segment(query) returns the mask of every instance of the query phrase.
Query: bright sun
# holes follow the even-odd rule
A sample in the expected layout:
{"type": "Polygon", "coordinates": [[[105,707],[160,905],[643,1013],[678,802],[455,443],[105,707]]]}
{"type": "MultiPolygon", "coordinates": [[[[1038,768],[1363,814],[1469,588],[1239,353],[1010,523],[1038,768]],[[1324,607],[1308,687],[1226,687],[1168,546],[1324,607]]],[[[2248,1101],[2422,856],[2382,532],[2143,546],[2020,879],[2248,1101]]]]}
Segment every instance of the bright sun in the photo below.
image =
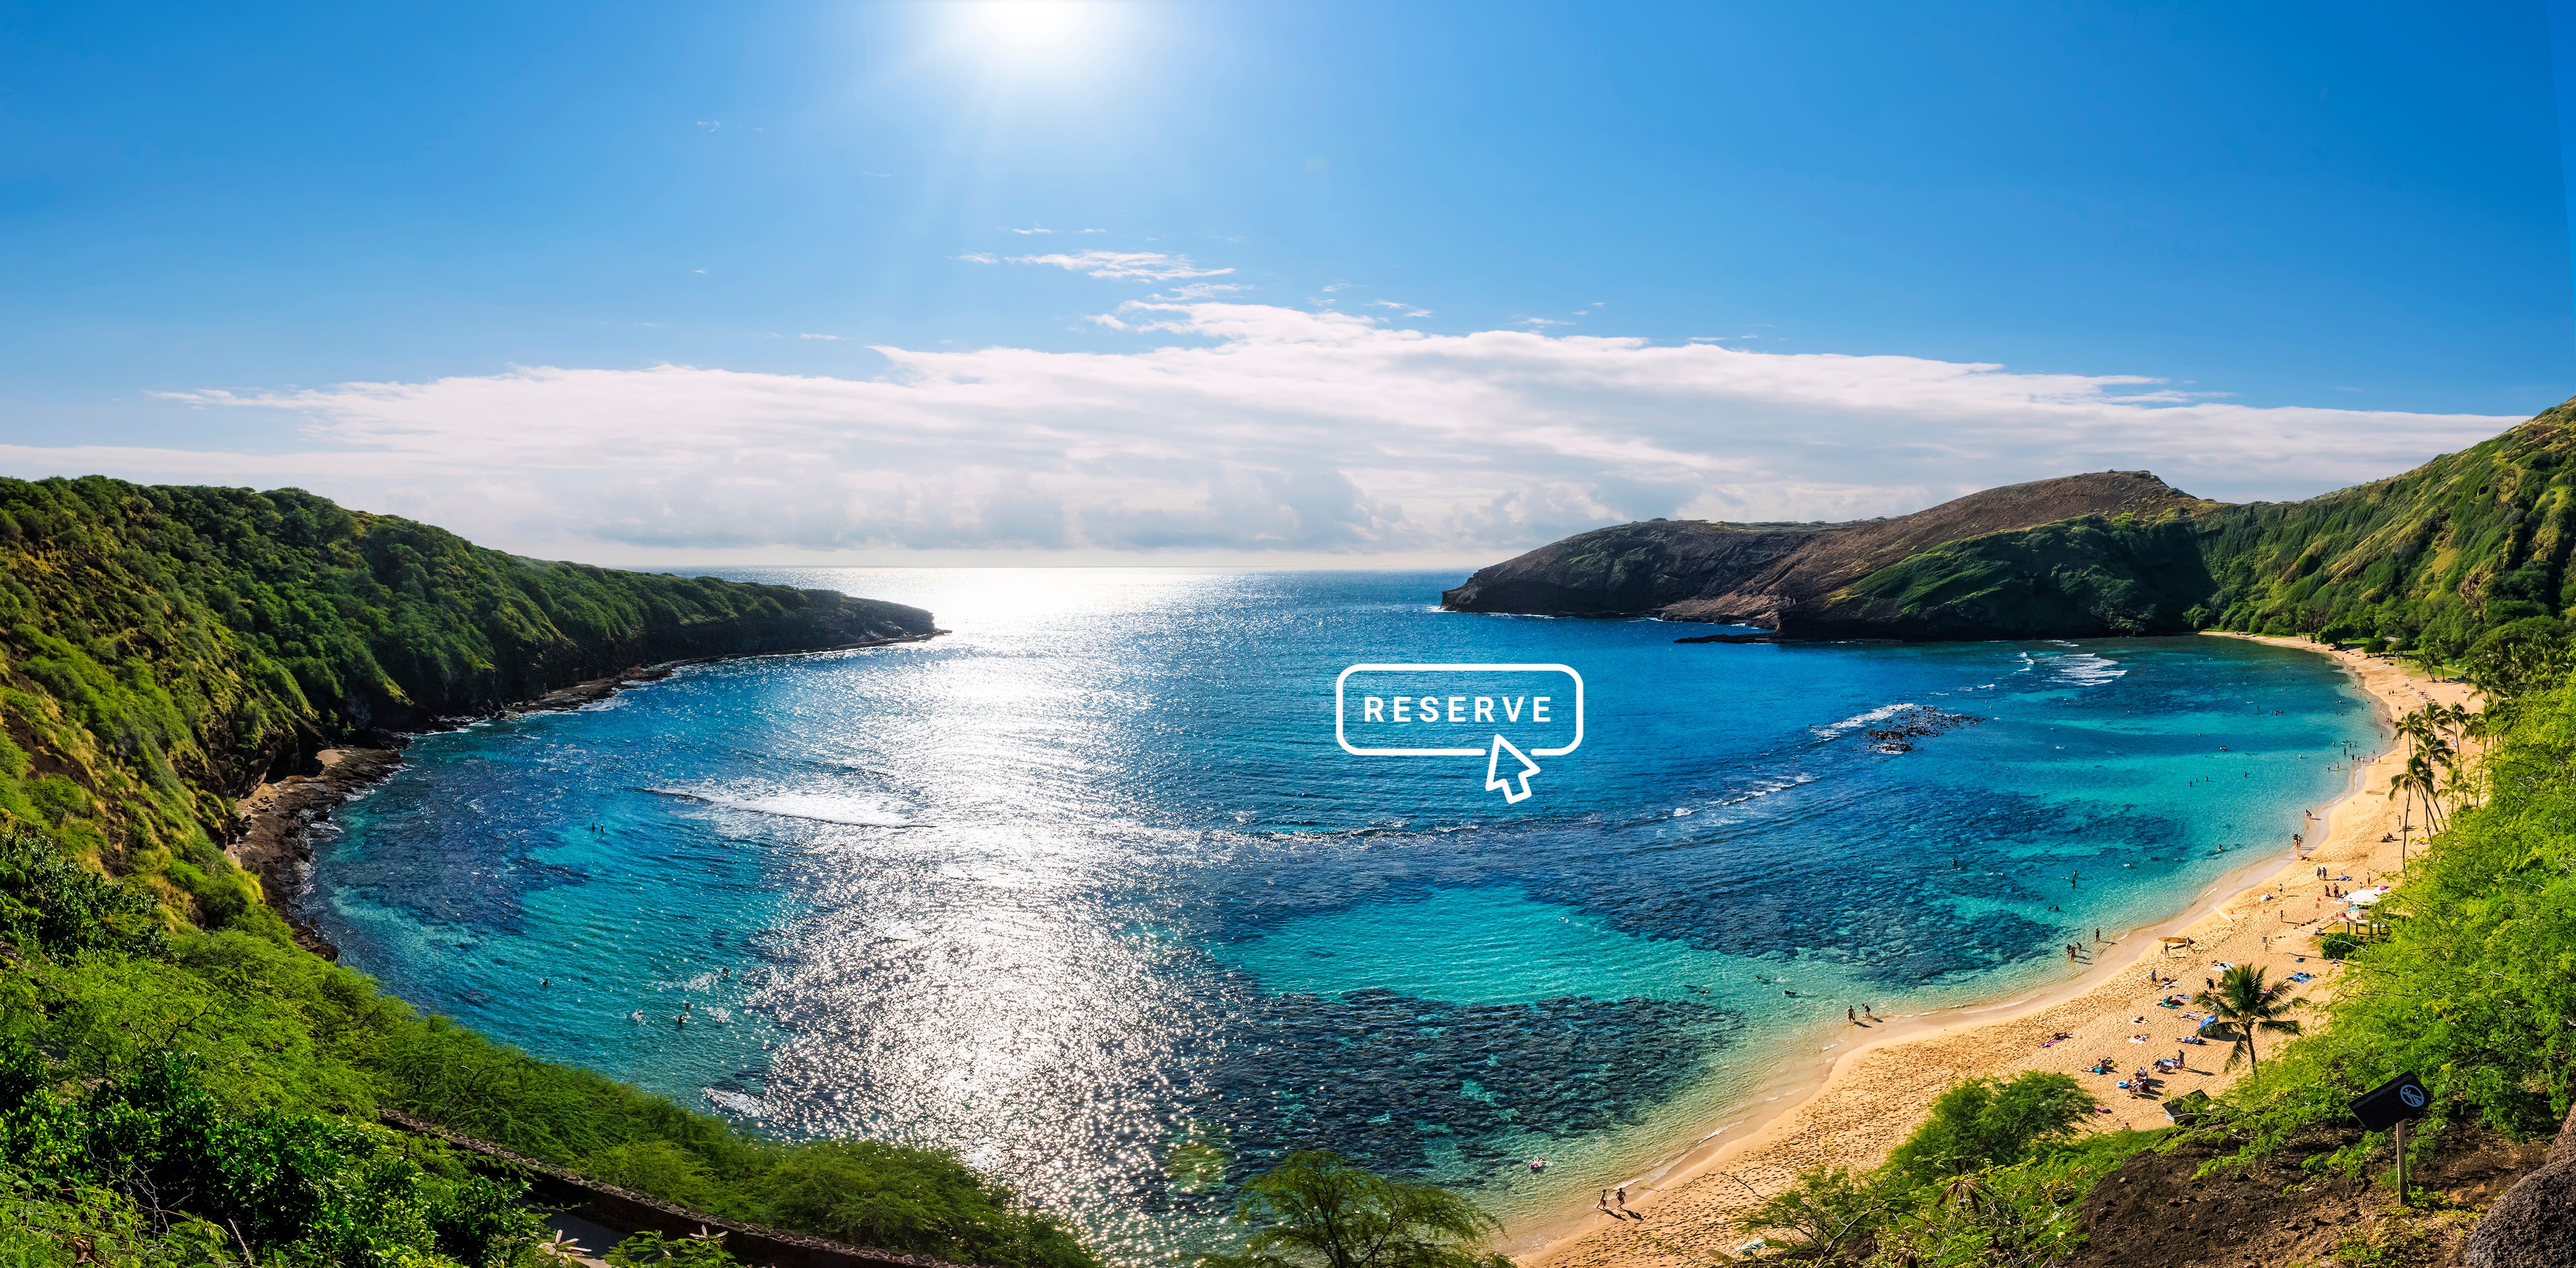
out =
{"type": "Polygon", "coordinates": [[[969,29],[977,39],[998,50],[1016,55],[1070,52],[1094,32],[1101,14],[1097,5],[1079,0],[978,0],[961,6],[969,29]]]}

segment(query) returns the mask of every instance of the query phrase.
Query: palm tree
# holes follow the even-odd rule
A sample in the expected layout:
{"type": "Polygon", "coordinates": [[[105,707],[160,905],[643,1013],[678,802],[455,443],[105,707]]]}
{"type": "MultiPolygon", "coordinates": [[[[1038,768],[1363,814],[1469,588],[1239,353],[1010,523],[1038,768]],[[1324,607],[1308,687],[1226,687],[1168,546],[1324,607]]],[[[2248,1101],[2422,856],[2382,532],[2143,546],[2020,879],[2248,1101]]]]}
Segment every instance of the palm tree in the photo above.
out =
{"type": "Polygon", "coordinates": [[[2402,716],[2396,729],[2413,741],[2419,755],[2425,755],[2437,760],[2447,760],[2455,748],[2445,729],[2449,723],[2449,713],[2444,706],[2428,705],[2402,716]]]}
{"type": "Polygon", "coordinates": [[[2456,740],[2464,740],[2471,734],[2473,724],[2478,716],[2467,709],[2464,704],[2454,703],[2442,709],[2442,723],[2454,736],[2456,740]]]}
{"type": "Polygon", "coordinates": [[[2247,1059],[2259,1074],[2259,1056],[2256,1050],[2256,1032],[2263,1031],[2293,1035],[2300,1033],[2300,1023],[2284,1015],[2309,1003],[2306,999],[2288,997],[2293,986],[2290,982],[2267,983],[2261,966],[2240,965],[2226,969],[2214,991],[2203,991],[2194,997],[2194,1004],[2208,1011],[2214,1019],[2229,1023],[2233,1030],[2233,1045],[2225,1068],[2232,1069],[2240,1057],[2247,1059]]]}
{"type": "Polygon", "coordinates": [[[2434,762],[2428,760],[2425,754],[2419,753],[2412,756],[2401,776],[2420,798],[2427,812],[2428,837],[2446,829],[2446,819],[2440,799],[2444,786],[2434,762]]]}
{"type": "Polygon", "coordinates": [[[1199,1268],[1509,1268],[1510,1261],[1478,1244],[1501,1230],[1500,1222],[1467,1199],[1437,1187],[1383,1177],[1349,1162],[1328,1149],[1294,1152],[1268,1172],[1247,1182],[1232,1219],[1253,1229],[1241,1253],[1199,1256],[1199,1268]]]}

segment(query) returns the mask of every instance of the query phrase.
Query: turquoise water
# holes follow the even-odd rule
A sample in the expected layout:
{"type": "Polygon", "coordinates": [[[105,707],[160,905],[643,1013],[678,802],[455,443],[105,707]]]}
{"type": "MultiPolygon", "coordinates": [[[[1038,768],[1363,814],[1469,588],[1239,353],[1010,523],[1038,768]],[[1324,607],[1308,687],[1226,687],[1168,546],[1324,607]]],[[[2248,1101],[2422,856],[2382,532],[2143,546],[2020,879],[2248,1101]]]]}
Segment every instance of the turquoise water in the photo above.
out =
{"type": "Polygon", "coordinates": [[[1837,1037],[1845,1006],[1897,1015],[2003,997],[2068,975],[2060,945],[2167,917],[2218,876],[2285,847],[2302,814],[2340,792],[2339,744],[2376,741],[2382,726],[2326,657],[2218,638],[1910,646],[1675,645],[1704,627],[1443,614],[1432,607],[1451,574],[996,570],[747,570],[721,574],[826,587],[928,606],[953,633],[928,644],[695,667],[582,711],[508,719],[418,740],[398,775],[351,807],[319,853],[311,908],[347,959],[407,998],[550,1058],[585,1063],[783,1136],[865,1133],[948,1147],[1077,1215],[1122,1261],[1160,1261],[1203,1242],[1237,1180],[1287,1150],[1315,1145],[1464,1187],[1524,1227],[1676,1150],[1837,1037]],[[1436,727],[1355,726],[1354,744],[1469,743],[1483,756],[1355,757],[1335,742],[1335,677],[1358,662],[1566,664],[1584,679],[1584,740],[1571,754],[1542,756],[1522,802],[1487,788],[1490,730],[1529,750],[1565,742],[1562,676],[1443,677],[1436,727]],[[1554,732],[1472,722],[1472,698],[1555,693],[1554,732]]]}

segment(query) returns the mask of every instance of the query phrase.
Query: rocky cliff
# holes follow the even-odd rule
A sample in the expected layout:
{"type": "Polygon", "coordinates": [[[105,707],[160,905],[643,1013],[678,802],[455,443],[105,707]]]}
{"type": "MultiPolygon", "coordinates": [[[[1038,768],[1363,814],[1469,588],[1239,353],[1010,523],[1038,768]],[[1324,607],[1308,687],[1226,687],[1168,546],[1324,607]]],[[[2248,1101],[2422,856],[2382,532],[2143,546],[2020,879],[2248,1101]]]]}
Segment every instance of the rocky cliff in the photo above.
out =
{"type": "Polygon", "coordinates": [[[1600,529],[1561,541],[1479,571],[1442,599],[1453,610],[1601,616],[1646,615],[1672,620],[1748,624],[1792,633],[1845,617],[1836,593],[1876,572],[1944,543],[2088,516],[2152,517],[2216,505],[2177,491],[2147,472],[2110,471],[1989,489],[1906,516],[1835,524],[1741,524],[1655,520],[1600,529]]]}
{"type": "Polygon", "coordinates": [[[2230,505],[2189,497],[2144,472],[2109,472],[1996,488],[1903,517],[1843,524],[1730,524],[1654,521],[1593,530],[1481,570],[1442,598],[1452,610],[1598,616],[1627,615],[1763,626],[1787,638],[1981,639],[2157,634],[2216,628],[2372,641],[2454,661],[2497,639],[2552,639],[2576,606],[2576,403],[2571,401],[2468,449],[2384,480],[2297,502],[2230,505]]]}

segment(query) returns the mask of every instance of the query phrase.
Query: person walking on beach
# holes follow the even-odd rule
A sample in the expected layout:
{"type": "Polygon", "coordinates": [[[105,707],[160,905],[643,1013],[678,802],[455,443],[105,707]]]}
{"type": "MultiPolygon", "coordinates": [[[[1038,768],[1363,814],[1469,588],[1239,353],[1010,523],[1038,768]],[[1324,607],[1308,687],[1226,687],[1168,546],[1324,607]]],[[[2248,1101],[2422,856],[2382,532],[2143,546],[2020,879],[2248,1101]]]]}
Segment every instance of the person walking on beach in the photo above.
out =
{"type": "Polygon", "coordinates": [[[1596,1205],[1596,1209],[1606,1214],[1610,1212],[1610,1191],[1605,1188],[1601,1193],[1596,1205]]]}
{"type": "Polygon", "coordinates": [[[1847,1019],[1857,1026],[1858,1023],[1856,1010],[1850,1007],[1846,1007],[1847,1019]]]}
{"type": "Polygon", "coordinates": [[[2098,927],[2093,930],[2094,941],[2098,944],[2105,942],[2101,931],[2098,927]]]}
{"type": "Polygon", "coordinates": [[[1625,1189],[1623,1184],[1615,1191],[1615,1199],[1621,1214],[1626,1214],[1625,1189]]]}

